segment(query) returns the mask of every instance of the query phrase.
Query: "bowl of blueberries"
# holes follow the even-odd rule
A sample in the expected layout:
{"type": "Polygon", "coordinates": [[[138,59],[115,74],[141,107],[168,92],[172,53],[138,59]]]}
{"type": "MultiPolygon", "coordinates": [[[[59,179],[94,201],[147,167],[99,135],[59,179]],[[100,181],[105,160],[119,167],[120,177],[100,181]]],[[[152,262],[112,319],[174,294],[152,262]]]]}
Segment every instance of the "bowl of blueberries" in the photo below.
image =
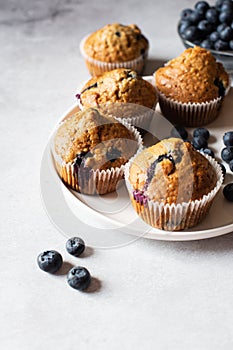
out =
{"type": "Polygon", "coordinates": [[[199,1],[195,3],[194,8],[186,8],[181,11],[180,18],[178,25],[178,33],[185,47],[188,48],[197,45],[209,50],[215,57],[219,61],[223,64],[227,72],[231,75],[233,75],[233,0],[216,0],[212,6],[207,1],[199,1]]]}

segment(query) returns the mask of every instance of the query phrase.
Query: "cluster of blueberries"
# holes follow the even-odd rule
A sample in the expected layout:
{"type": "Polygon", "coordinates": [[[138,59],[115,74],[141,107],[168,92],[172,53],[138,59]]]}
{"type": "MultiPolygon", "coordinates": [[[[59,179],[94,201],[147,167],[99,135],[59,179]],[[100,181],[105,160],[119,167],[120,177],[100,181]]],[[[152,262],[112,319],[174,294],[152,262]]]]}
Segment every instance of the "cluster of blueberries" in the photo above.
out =
{"type": "Polygon", "coordinates": [[[199,1],[195,4],[194,9],[186,8],[181,13],[178,25],[178,31],[182,38],[202,47],[208,49],[213,49],[219,51],[233,50],[233,0],[216,0],[215,6],[211,6],[205,1],[199,1]]]}
{"type": "MultiPolygon", "coordinates": [[[[210,136],[209,130],[203,127],[194,129],[191,143],[195,149],[199,151],[212,157],[215,157],[214,152],[208,146],[208,140],[210,136]]],[[[221,152],[221,156],[222,160],[229,164],[229,168],[233,173],[233,131],[227,131],[223,136],[223,142],[225,146],[221,152]]],[[[171,136],[176,137],[181,137],[184,141],[188,141],[188,133],[186,129],[182,126],[175,126],[171,131],[171,136]]],[[[233,202],[233,183],[230,183],[224,187],[223,192],[226,199],[233,202]]],[[[226,173],[226,169],[223,164],[219,162],[222,169],[223,175],[224,177],[226,173]]]]}
{"type": "MultiPolygon", "coordinates": [[[[54,274],[62,267],[63,261],[62,255],[58,252],[54,250],[45,251],[38,255],[37,260],[38,265],[40,269],[46,272],[54,274]]],[[[76,266],[78,267],[74,267],[68,272],[67,279],[68,284],[73,288],[81,291],[87,289],[91,282],[91,277],[90,273],[86,268],[81,266],[76,266]]],[[[85,251],[85,245],[84,240],[78,237],[74,237],[69,239],[66,243],[66,249],[68,253],[76,257],[78,257],[85,251]]]]}

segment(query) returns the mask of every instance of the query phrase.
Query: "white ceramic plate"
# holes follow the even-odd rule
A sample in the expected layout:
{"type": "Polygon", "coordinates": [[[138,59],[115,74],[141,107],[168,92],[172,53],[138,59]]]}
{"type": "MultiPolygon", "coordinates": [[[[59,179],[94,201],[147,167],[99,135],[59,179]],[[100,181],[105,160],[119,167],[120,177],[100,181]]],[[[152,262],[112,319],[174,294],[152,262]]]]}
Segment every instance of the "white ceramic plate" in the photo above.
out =
{"type": "MultiPolygon", "coordinates": [[[[63,193],[70,208],[74,214],[80,217],[88,222],[92,221],[92,225],[100,228],[109,229],[119,228],[123,233],[125,227],[125,233],[152,239],[167,240],[191,240],[204,239],[229,233],[233,231],[233,203],[228,202],[223,196],[222,190],[220,190],[207,216],[199,225],[192,229],[176,232],[170,232],[156,229],[149,226],[142,221],[137,215],[132,207],[124,183],[119,189],[117,193],[113,193],[102,196],[85,196],[69,189],[60,181],[63,193]]],[[[207,126],[211,136],[208,145],[214,151],[216,158],[220,160],[221,149],[224,147],[222,137],[225,131],[233,130],[233,120],[232,116],[233,106],[233,89],[231,88],[226,98],[219,116],[215,121],[207,126]]],[[[54,167],[51,155],[48,147],[48,162],[47,166],[50,168],[51,176],[59,178],[54,167]]],[[[233,181],[233,175],[229,170],[229,166],[225,164],[227,172],[224,185],[233,181]]],[[[72,106],[61,119],[73,114],[76,110],[76,106],[72,106]]],[[[191,137],[192,129],[187,128],[191,137]]],[[[150,80],[148,76],[146,80],[150,80]]]]}

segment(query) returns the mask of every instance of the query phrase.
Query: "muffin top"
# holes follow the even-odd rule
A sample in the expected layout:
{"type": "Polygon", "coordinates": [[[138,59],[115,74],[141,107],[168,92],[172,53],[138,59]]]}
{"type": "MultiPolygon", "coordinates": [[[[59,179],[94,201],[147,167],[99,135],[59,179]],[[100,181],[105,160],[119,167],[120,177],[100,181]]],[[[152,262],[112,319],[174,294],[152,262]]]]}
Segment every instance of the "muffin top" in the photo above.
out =
{"type": "Polygon", "coordinates": [[[85,84],[81,92],[80,97],[80,101],[82,105],[86,107],[103,105],[107,103],[113,103],[117,102],[128,103],[132,103],[142,105],[149,108],[153,108],[156,102],[157,98],[156,92],[154,87],[148,82],[138,75],[136,71],[130,69],[120,68],[110,71],[106,72],[102,75],[91,79],[85,84]]]}
{"type": "Polygon", "coordinates": [[[136,139],[133,133],[121,123],[109,116],[100,114],[98,110],[93,108],[89,108],[79,112],[64,121],[58,129],[54,139],[54,153],[60,157],[64,163],[73,163],[78,166],[88,167],[97,170],[97,169],[104,170],[114,167],[119,167],[127,162],[129,158],[135,154],[138,147],[136,139]]]}
{"type": "Polygon", "coordinates": [[[154,145],[144,150],[134,158],[129,170],[129,181],[133,186],[134,190],[134,194],[139,195],[152,200],[166,204],[188,202],[192,200],[200,199],[214,188],[217,182],[217,176],[215,170],[207,159],[202,154],[195,150],[189,142],[185,142],[178,138],[165,139],[154,145]]]}
{"type": "Polygon", "coordinates": [[[109,24],[91,34],[87,39],[84,44],[84,51],[88,56],[100,61],[109,62],[125,62],[139,57],[140,56],[145,54],[148,49],[148,41],[142,34],[139,28],[135,24],[129,25],[124,25],[117,23],[109,24]]]}
{"type": "Polygon", "coordinates": [[[155,74],[156,85],[159,91],[163,93],[168,98],[181,102],[195,102],[199,103],[203,102],[207,102],[224,95],[226,89],[229,84],[229,78],[222,64],[216,61],[213,55],[207,50],[201,47],[195,46],[196,47],[187,49],[179,56],[171,60],[165,66],[158,69],[155,74]]]}

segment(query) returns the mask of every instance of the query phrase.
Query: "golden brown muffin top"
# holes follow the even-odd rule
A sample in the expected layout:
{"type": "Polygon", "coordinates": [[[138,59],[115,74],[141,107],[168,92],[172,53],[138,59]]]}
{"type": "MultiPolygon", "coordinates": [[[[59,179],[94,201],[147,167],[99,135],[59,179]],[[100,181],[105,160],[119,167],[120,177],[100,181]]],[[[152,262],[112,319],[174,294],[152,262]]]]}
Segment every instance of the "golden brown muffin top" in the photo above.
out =
{"type": "Polygon", "coordinates": [[[217,182],[217,176],[215,170],[207,159],[200,153],[196,151],[190,143],[184,142],[180,139],[176,138],[168,138],[144,150],[136,156],[129,170],[129,180],[135,190],[139,190],[148,198],[152,200],[169,204],[187,202],[191,200],[198,200],[211,191],[215,186],[217,182]]]}
{"type": "Polygon", "coordinates": [[[88,107],[92,106],[92,107],[106,104],[107,103],[113,103],[117,102],[128,103],[132,103],[142,105],[149,108],[153,108],[156,102],[157,98],[156,92],[154,87],[148,82],[138,75],[136,71],[130,69],[121,68],[106,72],[102,75],[91,79],[85,84],[80,95],[80,100],[83,106],[88,107]]]}
{"type": "Polygon", "coordinates": [[[109,24],[91,34],[87,39],[84,44],[84,50],[87,55],[97,60],[105,62],[123,62],[135,59],[145,54],[148,49],[148,41],[142,34],[139,28],[135,24],[129,25],[124,25],[117,23],[112,23],[114,24],[109,24]]]}
{"type": "Polygon", "coordinates": [[[167,65],[158,69],[155,74],[156,85],[159,91],[163,93],[168,98],[170,98],[180,102],[205,102],[210,101],[220,96],[224,96],[225,90],[229,84],[229,77],[222,64],[216,61],[216,60],[209,50],[196,46],[193,48],[186,49],[182,54],[168,62],[167,65]]]}
{"type": "Polygon", "coordinates": [[[101,170],[120,166],[128,161],[129,158],[135,154],[138,146],[134,134],[122,124],[109,116],[100,114],[98,110],[93,108],[89,108],[79,112],[63,122],[57,131],[54,140],[54,150],[56,154],[60,156],[63,161],[67,163],[78,162],[78,166],[82,163],[83,166],[101,170]]]}

